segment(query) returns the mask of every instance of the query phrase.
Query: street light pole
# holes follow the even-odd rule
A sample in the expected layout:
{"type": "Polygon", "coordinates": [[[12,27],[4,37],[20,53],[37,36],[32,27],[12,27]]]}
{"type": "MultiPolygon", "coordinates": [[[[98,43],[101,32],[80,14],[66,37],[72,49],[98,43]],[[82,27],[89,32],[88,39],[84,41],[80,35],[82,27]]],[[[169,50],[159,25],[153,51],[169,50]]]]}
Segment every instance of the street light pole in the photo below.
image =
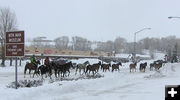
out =
{"type": "Polygon", "coordinates": [[[132,62],[136,62],[136,34],[141,32],[145,30],[150,30],[152,28],[144,28],[134,33],[134,55],[133,53],[134,59],[133,58],[134,61],[132,62]]]}

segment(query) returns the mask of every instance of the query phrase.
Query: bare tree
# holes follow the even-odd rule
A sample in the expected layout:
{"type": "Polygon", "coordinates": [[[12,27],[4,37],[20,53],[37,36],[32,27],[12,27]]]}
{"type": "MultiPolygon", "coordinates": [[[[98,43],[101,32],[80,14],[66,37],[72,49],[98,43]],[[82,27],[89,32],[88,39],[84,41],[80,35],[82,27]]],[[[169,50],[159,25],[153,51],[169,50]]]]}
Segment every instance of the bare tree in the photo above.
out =
{"type": "Polygon", "coordinates": [[[89,41],[85,38],[80,37],[76,36],[74,37],[72,37],[72,39],[74,50],[80,50],[84,51],[91,50],[91,41],[89,41]]]}
{"type": "Polygon", "coordinates": [[[114,48],[116,53],[121,53],[121,51],[125,49],[125,46],[127,42],[124,38],[118,37],[114,40],[114,48]]]}
{"type": "Polygon", "coordinates": [[[54,40],[55,43],[55,47],[59,49],[67,49],[68,47],[69,42],[69,38],[66,36],[61,36],[63,37],[59,37],[54,40]]]}
{"type": "Polygon", "coordinates": [[[96,41],[97,47],[96,46],[95,51],[105,51],[105,46],[106,48],[105,43],[106,42],[102,42],[98,41],[97,43],[96,41]]]}
{"type": "Polygon", "coordinates": [[[1,56],[2,60],[1,65],[4,66],[5,66],[5,36],[6,32],[11,31],[15,31],[17,28],[17,20],[14,12],[13,12],[8,8],[0,8],[0,36],[2,53],[1,56]]]}

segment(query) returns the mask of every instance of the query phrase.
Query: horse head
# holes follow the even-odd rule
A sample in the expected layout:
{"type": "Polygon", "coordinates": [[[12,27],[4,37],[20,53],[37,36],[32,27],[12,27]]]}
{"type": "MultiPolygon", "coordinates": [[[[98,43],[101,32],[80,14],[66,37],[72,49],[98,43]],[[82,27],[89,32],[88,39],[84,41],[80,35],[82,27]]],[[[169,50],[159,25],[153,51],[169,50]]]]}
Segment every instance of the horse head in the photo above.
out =
{"type": "Polygon", "coordinates": [[[101,65],[101,61],[99,61],[98,65],[101,65]]]}
{"type": "Polygon", "coordinates": [[[89,64],[88,65],[90,64],[89,61],[84,62],[85,65],[89,64]]]}
{"type": "Polygon", "coordinates": [[[71,60],[70,62],[66,63],[70,65],[68,66],[73,68],[73,65],[71,60]]]}
{"type": "Polygon", "coordinates": [[[119,61],[118,65],[122,66],[122,63],[120,62],[119,61]]]}
{"type": "Polygon", "coordinates": [[[145,62],[144,65],[147,66],[147,62],[145,62]]]}

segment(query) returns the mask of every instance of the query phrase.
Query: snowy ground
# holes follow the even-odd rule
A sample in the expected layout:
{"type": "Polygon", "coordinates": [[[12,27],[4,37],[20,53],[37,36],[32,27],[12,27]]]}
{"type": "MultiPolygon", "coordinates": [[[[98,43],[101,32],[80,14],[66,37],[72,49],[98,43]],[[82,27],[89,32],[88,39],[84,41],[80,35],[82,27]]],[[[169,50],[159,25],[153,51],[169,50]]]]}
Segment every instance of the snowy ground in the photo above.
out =
{"type": "MultiPolygon", "coordinates": [[[[180,64],[178,63],[171,64],[171,63],[166,64],[160,71],[160,73],[155,71],[149,71],[149,63],[154,60],[148,60],[148,67],[145,73],[137,71],[137,72],[130,73],[128,67],[130,63],[123,63],[123,65],[120,69],[120,72],[104,72],[100,71],[99,73],[105,77],[94,79],[84,79],[69,81],[58,81],[53,83],[49,83],[49,78],[45,79],[42,86],[29,88],[20,88],[16,90],[11,88],[5,87],[14,80],[14,67],[10,67],[8,66],[4,68],[0,67],[0,100],[164,100],[165,96],[165,85],[173,85],[180,84],[180,64]]],[[[18,80],[33,79],[27,75],[25,79],[23,74],[24,66],[18,67],[18,80]]],[[[72,60],[73,62],[77,62],[79,63],[88,60],[92,63],[96,63],[99,61],[95,59],[82,59],[78,60],[72,60]]],[[[76,78],[81,76],[79,74],[75,76],[73,69],[72,73],[69,78],[76,78]]],[[[35,77],[34,79],[41,79],[41,77],[35,77]]],[[[163,57],[158,56],[158,59],[163,57]]],[[[24,60],[23,65],[26,63],[24,60]]]]}

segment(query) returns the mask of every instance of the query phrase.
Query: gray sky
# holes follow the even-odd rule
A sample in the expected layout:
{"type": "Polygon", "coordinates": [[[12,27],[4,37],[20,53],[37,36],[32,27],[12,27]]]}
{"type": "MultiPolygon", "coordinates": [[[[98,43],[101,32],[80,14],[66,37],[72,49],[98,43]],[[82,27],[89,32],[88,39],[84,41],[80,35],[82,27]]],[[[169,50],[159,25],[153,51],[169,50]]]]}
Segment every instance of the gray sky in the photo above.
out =
{"type": "Polygon", "coordinates": [[[176,35],[174,36],[180,37],[180,19],[168,19],[167,16],[180,16],[180,0],[0,0],[0,7],[8,7],[15,12],[18,21],[18,25],[20,30],[25,30],[25,34],[26,38],[33,38],[39,36],[45,36],[49,38],[49,39],[53,39],[63,35],[71,37],[72,36],[81,36],[86,38],[90,40],[98,40],[102,41],[113,40],[118,36],[125,38],[128,41],[132,42],[134,37],[134,32],[141,30],[143,28],[149,27],[153,29],[149,30],[146,30],[142,32],[137,34],[137,41],[145,37],[163,37],[171,35],[176,35]]]}

